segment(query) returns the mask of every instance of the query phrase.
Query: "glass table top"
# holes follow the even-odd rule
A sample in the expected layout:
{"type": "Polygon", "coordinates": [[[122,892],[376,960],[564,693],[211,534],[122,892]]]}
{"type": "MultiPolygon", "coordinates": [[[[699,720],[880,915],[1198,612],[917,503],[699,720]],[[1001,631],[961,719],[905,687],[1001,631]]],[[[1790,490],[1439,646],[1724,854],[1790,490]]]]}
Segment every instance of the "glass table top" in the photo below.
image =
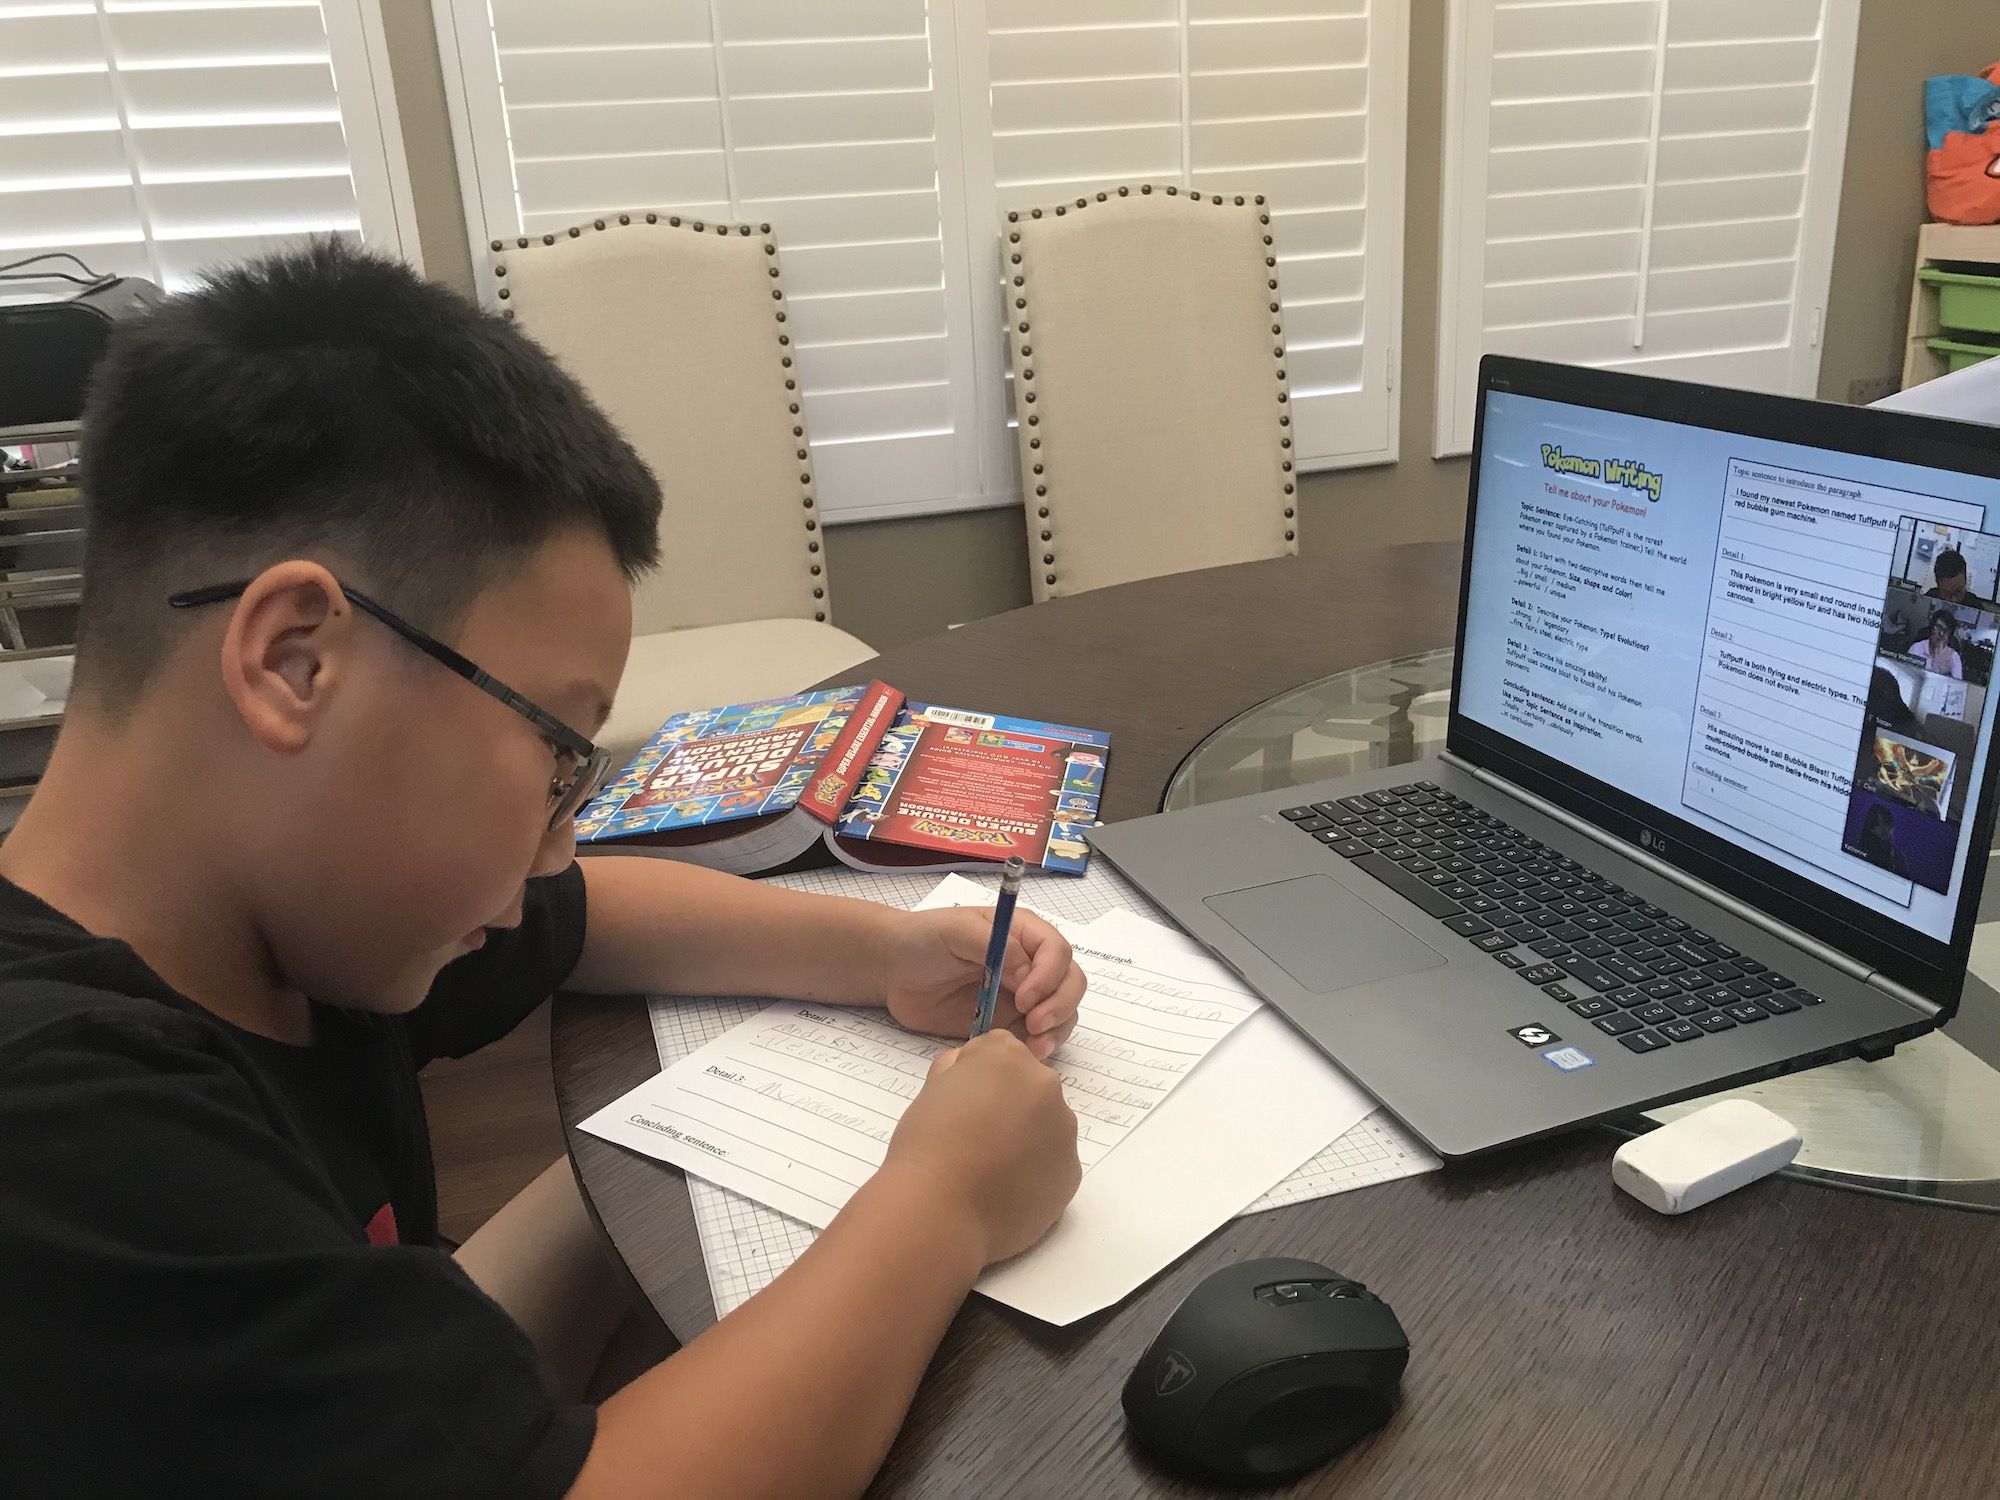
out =
{"type": "MultiPolygon", "coordinates": [[[[1882,1062],[1843,1061],[1712,1095],[1755,1099],[1797,1125],[1805,1142],[1793,1172],[1839,1185],[2000,1210],[2000,1024],[2000,870],[1990,870],[1964,998],[1951,1027],[1904,1044],[1882,1062]]],[[[1444,746],[1454,653],[1444,649],[1369,665],[1303,685],[1253,708],[1215,730],[1178,769],[1163,799],[1164,810],[1185,807],[1406,763],[1437,754],[1444,746]]],[[[1662,1122],[1713,1101],[1711,1097],[1653,1111],[1649,1118],[1662,1122]]]]}

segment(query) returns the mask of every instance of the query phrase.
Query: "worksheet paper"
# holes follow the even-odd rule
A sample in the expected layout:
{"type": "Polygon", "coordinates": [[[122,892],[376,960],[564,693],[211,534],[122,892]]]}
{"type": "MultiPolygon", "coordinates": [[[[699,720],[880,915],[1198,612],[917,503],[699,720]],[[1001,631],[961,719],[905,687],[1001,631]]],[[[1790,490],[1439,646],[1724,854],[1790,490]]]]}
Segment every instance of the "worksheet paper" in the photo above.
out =
{"type": "MultiPolygon", "coordinates": [[[[1254,1012],[1225,1038],[1118,1149],[1085,1175],[1078,1193],[1051,1232],[1032,1250],[990,1270],[978,1284],[979,1291],[1052,1323],[1065,1324],[1119,1301],[1375,1110],[1374,1101],[1272,1011],[1258,1003],[1254,1012]]],[[[1191,938],[1125,910],[1114,910],[1069,935],[1087,967],[1095,950],[1142,956],[1156,974],[1178,984],[1198,979],[1247,991],[1191,938]]],[[[969,880],[946,881],[923,905],[980,904],[987,894],[969,880]]]]}
{"type": "MultiPolygon", "coordinates": [[[[1125,1298],[1373,1110],[1374,1103],[1271,1010],[1261,1006],[1230,1034],[1115,1152],[1086,1174],[1076,1196],[1048,1235],[1033,1250],[989,1270],[977,1285],[981,1292],[1057,1325],[1071,1322],[1125,1298]]],[[[1103,935],[1112,917],[1083,930],[1084,941],[1118,942],[1120,934],[1103,935]]]]}
{"type": "MultiPolygon", "coordinates": [[[[674,1163],[821,1228],[879,1166],[897,1121],[921,1087],[932,1058],[951,1044],[907,1032],[881,1012],[780,1001],[586,1120],[584,1129],[674,1163]]],[[[1052,1060],[1079,1121],[1078,1154],[1087,1173],[1130,1134],[1260,1002],[1211,961],[1155,950],[1145,940],[1164,930],[1131,918],[1120,942],[1100,939],[1095,926],[1067,932],[1091,984],[1080,1023],[1052,1060]]]]}
{"type": "MultiPolygon", "coordinates": [[[[1047,1305],[1023,1310],[1064,1322],[1120,1299],[1235,1212],[1255,1212],[1435,1169],[1438,1163],[1386,1113],[1376,1110],[1341,1134],[1338,1102],[1323,1115],[1281,1105],[1308,1102],[1309,1093],[1271,1087],[1286,1065],[1353,1087],[1268,1011],[1253,1014],[1149,1119],[1147,1132],[1165,1152],[1184,1133],[1211,1130],[1203,1092],[1188,1092],[1206,1075],[1217,1092],[1233,1095],[1231,1117],[1243,1130],[1210,1137],[1228,1170],[1211,1175],[1205,1203],[1184,1175],[1171,1216],[1158,1226],[1169,1245],[1131,1242],[1128,1255],[1098,1259],[1083,1276],[1061,1267],[1053,1275],[1068,1278],[1055,1288],[1035,1287],[1049,1243],[990,1274],[994,1284],[1047,1305]],[[1241,1201],[1260,1175],[1231,1153],[1263,1146],[1278,1156],[1295,1148],[1294,1129],[1319,1139],[1300,1148],[1297,1167],[1246,1208],[1241,1201]],[[1245,1100],[1268,1107],[1275,1120],[1240,1116],[1245,1100]],[[1215,1210],[1214,1203],[1232,1197],[1236,1206],[1215,1210]]],[[[814,1227],[692,1174],[687,1181],[718,1317],[729,1313],[788,1267],[817,1237],[814,1227]]],[[[994,887],[955,875],[940,883],[926,875],[870,876],[826,869],[776,877],[777,883],[818,893],[862,896],[897,905],[991,904],[994,887]]],[[[649,1009],[662,1064],[669,1066],[765,1009],[759,1001],[655,998],[649,1009]]],[[[1051,919],[1081,925],[1111,912],[1150,910],[1145,898],[1109,867],[1098,866],[1081,880],[1029,880],[1022,903],[1051,919]]],[[[1116,1155],[1089,1175],[1070,1216],[1096,1215],[1095,1205],[1117,1202],[1116,1155]]],[[[1169,933],[1187,952],[1200,953],[1191,940],[1169,933]]],[[[1159,1202],[1149,1199],[1141,1222],[1149,1222],[1159,1202]]]]}
{"type": "MultiPolygon", "coordinates": [[[[792,1264],[817,1238],[818,1230],[747,1197],[691,1175],[686,1184],[701,1243],[717,1318],[734,1310],[792,1264]]],[[[661,1067],[667,1067],[764,1009],[764,1002],[723,997],[651,997],[648,1009],[661,1067]]],[[[1021,904],[1051,920],[1084,924],[1115,908],[1147,909],[1146,899],[1110,866],[1097,861],[1081,878],[1029,877],[1021,904]]],[[[857,898],[905,908],[921,906],[941,888],[936,875],[924,872],[872,875],[846,868],[821,868],[768,877],[773,884],[810,893],[857,898]]],[[[991,905],[997,890],[997,874],[984,884],[956,875],[946,882],[978,893],[976,904],[991,905]]]]}
{"type": "MultiPolygon", "coordinates": [[[[1241,1132],[1215,1134],[1203,1101],[1184,1090],[1152,1117],[1147,1135],[1165,1149],[1178,1149],[1192,1159],[1205,1140],[1226,1146],[1241,1181],[1256,1181],[1272,1161],[1294,1150],[1293,1126],[1310,1135],[1343,1118],[1355,1102],[1368,1112],[1237,1214],[1244,1216],[1441,1169],[1443,1162],[1268,1009],[1245,1024],[1203,1067],[1196,1077],[1213,1076],[1219,1090],[1239,1099],[1250,1096],[1261,1069],[1273,1077],[1288,1076],[1308,1058],[1346,1087],[1337,1091],[1323,1083],[1291,1094],[1281,1090],[1266,1091],[1256,1115],[1239,1119],[1241,1132]],[[1290,1102],[1301,1107],[1274,1122],[1267,1115],[1290,1102]],[[1273,1031],[1283,1034],[1283,1043],[1272,1039],[1273,1031]]],[[[992,892],[955,873],[913,908],[991,904],[992,892]]],[[[1206,956],[1198,942],[1173,929],[1159,928],[1189,956],[1206,956]]],[[[1132,920],[1156,928],[1128,906],[1113,906],[1097,922],[1132,920]]],[[[1220,1198],[1233,1192],[1223,1178],[1210,1184],[1220,1198]]]]}
{"type": "Polygon", "coordinates": [[[1386,1111],[1378,1108],[1242,1210],[1245,1216],[1309,1201],[1440,1169],[1443,1163],[1386,1111]]]}

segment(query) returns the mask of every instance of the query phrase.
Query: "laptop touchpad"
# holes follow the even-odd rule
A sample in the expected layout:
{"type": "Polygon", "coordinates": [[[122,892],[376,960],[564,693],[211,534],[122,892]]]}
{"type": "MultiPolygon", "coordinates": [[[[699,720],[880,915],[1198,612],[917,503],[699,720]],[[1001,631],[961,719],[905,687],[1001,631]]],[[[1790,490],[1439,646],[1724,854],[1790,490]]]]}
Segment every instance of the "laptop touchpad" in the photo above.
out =
{"type": "Polygon", "coordinates": [[[1309,876],[1205,898],[1205,905],[1311,993],[1327,993],[1446,964],[1447,958],[1328,876],[1309,876]]]}

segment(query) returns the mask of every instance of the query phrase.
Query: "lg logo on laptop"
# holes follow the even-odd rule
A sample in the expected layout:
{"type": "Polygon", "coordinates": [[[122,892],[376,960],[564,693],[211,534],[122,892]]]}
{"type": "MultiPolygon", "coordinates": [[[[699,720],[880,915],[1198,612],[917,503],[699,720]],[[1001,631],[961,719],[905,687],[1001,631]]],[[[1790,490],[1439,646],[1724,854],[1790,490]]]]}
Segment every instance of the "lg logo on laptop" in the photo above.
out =
{"type": "Polygon", "coordinates": [[[1664,836],[1649,829],[1642,828],[1639,833],[1639,841],[1642,846],[1660,855],[1666,854],[1668,847],[1667,841],[1664,836]]]}

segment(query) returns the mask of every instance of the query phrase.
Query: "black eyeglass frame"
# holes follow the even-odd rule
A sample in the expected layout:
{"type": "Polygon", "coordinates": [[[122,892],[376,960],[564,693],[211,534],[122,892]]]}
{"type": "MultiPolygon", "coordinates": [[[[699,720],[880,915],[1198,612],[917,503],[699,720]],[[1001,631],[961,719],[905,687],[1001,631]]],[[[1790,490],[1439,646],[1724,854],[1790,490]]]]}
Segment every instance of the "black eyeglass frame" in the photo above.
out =
{"type": "MultiPolygon", "coordinates": [[[[561,750],[577,759],[577,769],[570,778],[551,778],[551,830],[572,815],[602,787],[611,764],[609,752],[570,728],[567,724],[460,653],[336,577],[341,592],[358,610],[372,617],[455,674],[522,716],[561,750]]],[[[248,579],[177,592],[166,603],[173,609],[190,609],[230,600],[242,594],[252,581],[248,579]]]]}

